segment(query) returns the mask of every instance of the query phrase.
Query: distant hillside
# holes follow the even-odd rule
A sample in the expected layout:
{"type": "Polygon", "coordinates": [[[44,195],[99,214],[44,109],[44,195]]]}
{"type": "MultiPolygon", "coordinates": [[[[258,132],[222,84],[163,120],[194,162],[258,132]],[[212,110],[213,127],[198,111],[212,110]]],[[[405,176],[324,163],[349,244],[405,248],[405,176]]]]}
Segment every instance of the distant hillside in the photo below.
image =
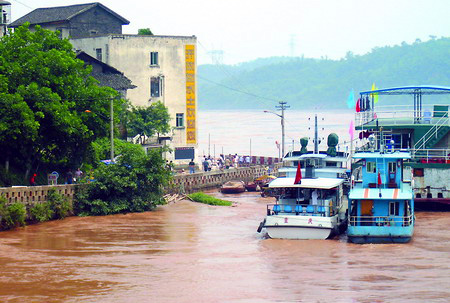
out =
{"type": "Polygon", "coordinates": [[[441,38],[423,42],[417,41],[412,44],[403,43],[397,46],[376,48],[366,55],[358,56],[349,52],[345,59],[337,60],[279,57],[261,59],[233,66],[227,65],[202,65],[198,67],[198,77],[199,109],[246,109],[255,108],[262,109],[273,108],[277,102],[270,99],[287,101],[291,108],[297,109],[310,108],[345,108],[345,102],[352,88],[356,92],[370,90],[373,82],[380,88],[410,85],[420,85],[427,84],[431,85],[450,86],[450,38],[441,38]],[[244,94],[237,91],[243,91],[249,94],[244,94]]]}

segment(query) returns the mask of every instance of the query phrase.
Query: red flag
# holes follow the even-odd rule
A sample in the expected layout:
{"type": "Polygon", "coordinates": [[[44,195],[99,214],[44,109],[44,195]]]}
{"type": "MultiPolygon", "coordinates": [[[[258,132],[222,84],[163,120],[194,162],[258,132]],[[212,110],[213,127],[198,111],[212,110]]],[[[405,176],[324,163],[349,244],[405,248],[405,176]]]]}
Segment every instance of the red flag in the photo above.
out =
{"type": "Polygon", "coordinates": [[[296,174],[294,182],[294,184],[301,184],[301,177],[302,179],[301,170],[300,161],[298,161],[298,165],[296,174]]]}
{"type": "Polygon", "coordinates": [[[378,172],[378,186],[381,187],[382,183],[380,172],[378,172]]]}
{"type": "Polygon", "coordinates": [[[356,112],[360,112],[360,107],[361,99],[359,98],[356,103],[356,112]]]}

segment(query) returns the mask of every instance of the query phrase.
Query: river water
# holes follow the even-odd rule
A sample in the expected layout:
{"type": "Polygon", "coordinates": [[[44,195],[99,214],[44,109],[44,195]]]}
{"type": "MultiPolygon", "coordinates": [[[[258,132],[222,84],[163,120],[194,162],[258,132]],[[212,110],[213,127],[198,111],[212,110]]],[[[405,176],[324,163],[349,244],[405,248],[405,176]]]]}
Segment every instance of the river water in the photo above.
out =
{"type": "MultiPolygon", "coordinates": [[[[448,213],[418,212],[413,241],[407,244],[356,245],[347,243],[345,236],[331,240],[284,240],[266,239],[255,231],[264,217],[267,203],[271,203],[273,198],[262,198],[255,192],[225,197],[237,202],[235,207],[217,207],[183,201],[160,207],[153,212],[99,217],[74,217],[30,226],[0,233],[0,302],[240,302],[448,302],[450,297],[449,233],[450,217],[448,213]]],[[[216,191],[212,191],[218,198],[224,196],[216,191]]]]}
{"type": "MultiPolygon", "coordinates": [[[[275,141],[281,142],[281,118],[271,113],[265,113],[261,110],[225,110],[221,111],[210,110],[198,112],[199,127],[199,156],[209,155],[218,157],[220,153],[229,154],[250,155],[277,157],[279,153],[275,141]]],[[[321,150],[327,150],[327,136],[331,133],[338,133],[341,152],[345,148],[342,143],[350,141],[349,129],[350,121],[354,119],[354,114],[353,110],[319,111],[304,111],[288,109],[285,113],[285,151],[288,152],[293,146],[296,151],[300,149],[299,139],[303,137],[310,137],[308,149],[313,151],[314,125],[314,120],[316,113],[318,118],[318,127],[321,150]]]]}

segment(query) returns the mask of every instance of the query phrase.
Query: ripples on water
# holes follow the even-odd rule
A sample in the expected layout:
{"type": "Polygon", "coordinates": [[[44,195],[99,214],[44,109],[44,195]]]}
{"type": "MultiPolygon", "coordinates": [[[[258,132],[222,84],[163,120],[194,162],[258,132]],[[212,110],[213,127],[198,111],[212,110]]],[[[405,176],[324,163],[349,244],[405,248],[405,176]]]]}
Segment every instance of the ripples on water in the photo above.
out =
{"type": "MultiPolygon", "coordinates": [[[[450,223],[448,213],[417,213],[417,223],[413,240],[407,244],[360,245],[346,243],[345,236],[332,240],[312,240],[306,241],[266,239],[255,231],[265,214],[265,206],[273,198],[261,198],[255,193],[245,193],[240,195],[225,197],[237,202],[237,207],[214,207],[184,201],[158,208],[155,212],[100,217],[72,218],[35,225],[0,233],[0,301],[5,302],[447,302],[450,295],[449,243],[450,235],[447,228],[450,223]]],[[[218,197],[223,197],[220,193],[214,192],[218,197]]]]}

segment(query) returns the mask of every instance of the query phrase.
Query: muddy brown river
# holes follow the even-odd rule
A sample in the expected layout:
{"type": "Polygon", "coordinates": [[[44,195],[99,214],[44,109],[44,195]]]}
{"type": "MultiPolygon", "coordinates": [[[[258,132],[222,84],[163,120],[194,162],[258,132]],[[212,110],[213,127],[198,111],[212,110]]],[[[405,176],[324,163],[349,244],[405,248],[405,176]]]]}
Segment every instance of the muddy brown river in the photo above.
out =
{"type": "MultiPolygon", "coordinates": [[[[413,240],[407,244],[356,245],[347,243],[345,236],[332,240],[283,240],[265,239],[255,231],[265,214],[266,205],[274,198],[260,198],[256,192],[226,197],[237,202],[237,207],[215,207],[184,201],[161,207],[152,212],[100,217],[74,217],[59,221],[54,221],[0,233],[0,302],[240,302],[438,302],[450,302],[450,213],[416,212],[417,221],[413,240]]],[[[213,191],[216,196],[223,197],[220,193],[213,191]]]]}

